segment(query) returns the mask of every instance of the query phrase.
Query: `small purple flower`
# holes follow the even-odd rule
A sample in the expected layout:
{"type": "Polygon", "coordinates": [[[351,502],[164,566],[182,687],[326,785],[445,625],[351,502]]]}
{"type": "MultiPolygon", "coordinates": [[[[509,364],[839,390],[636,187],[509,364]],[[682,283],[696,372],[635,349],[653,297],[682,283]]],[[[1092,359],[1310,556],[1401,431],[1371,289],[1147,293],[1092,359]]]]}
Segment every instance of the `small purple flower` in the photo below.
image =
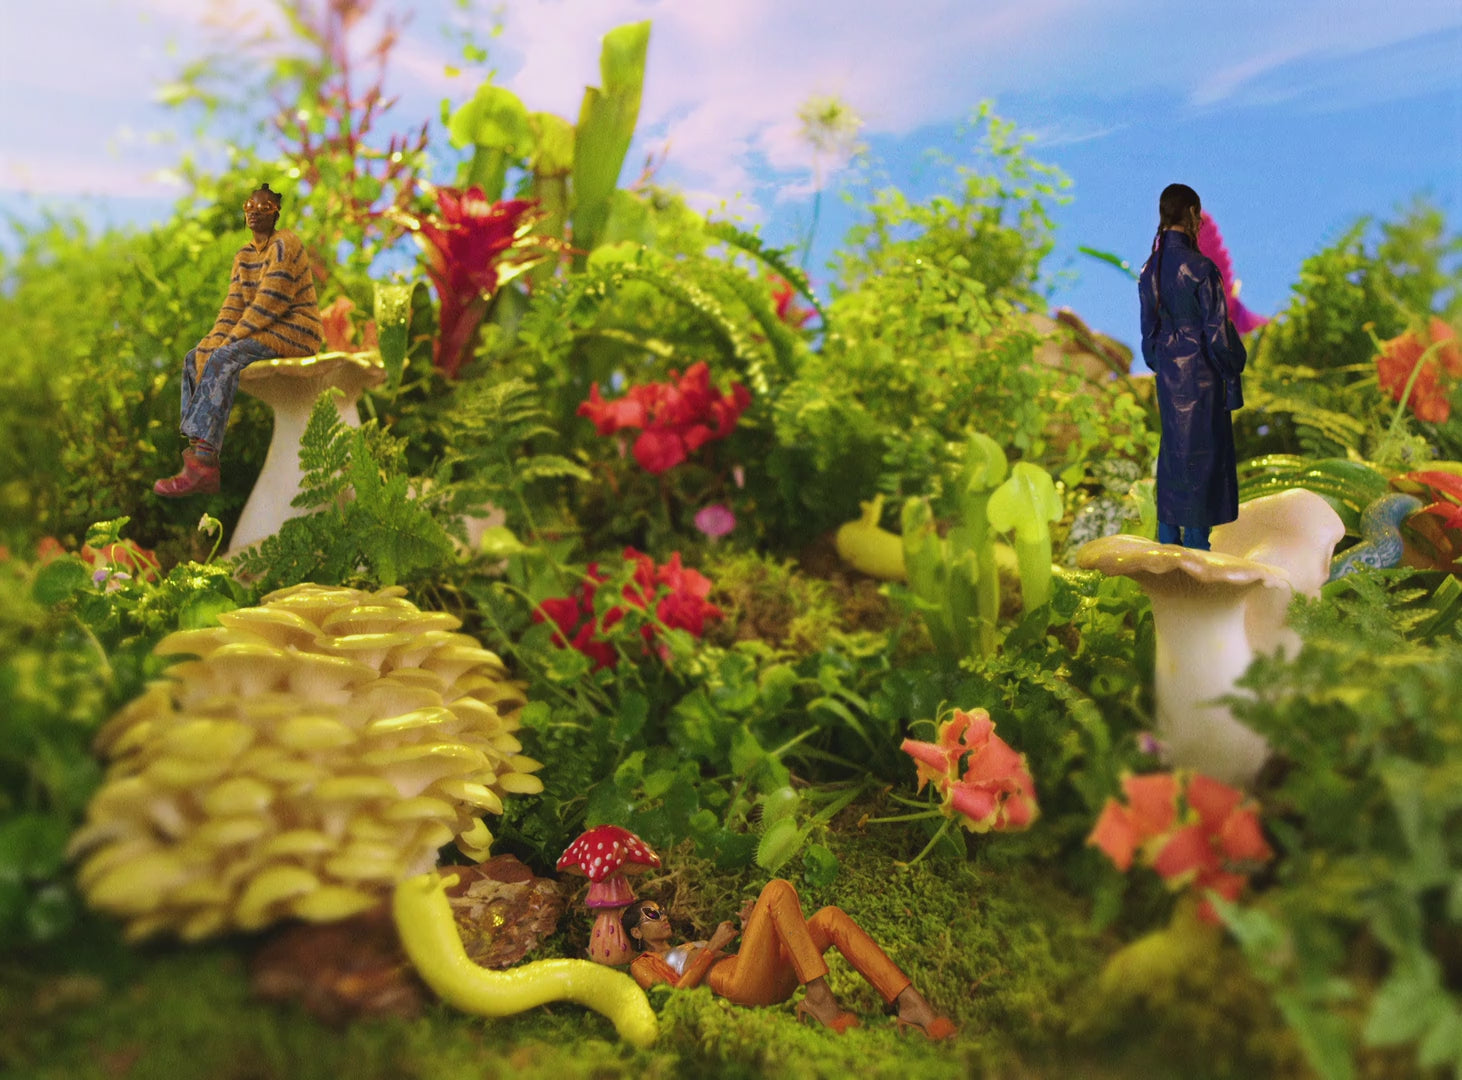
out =
{"type": "Polygon", "coordinates": [[[94,584],[101,585],[108,579],[111,573],[110,569],[105,566],[94,571],[92,578],[94,584]]]}
{"type": "Polygon", "coordinates": [[[736,520],[731,508],[719,503],[706,506],[696,513],[694,522],[698,530],[714,541],[730,533],[735,528],[736,520]]]}
{"type": "Polygon", "coordinates": [[[1164,744],[1155,737],[1151,732],[1143,731],[1138,734],[1138,747],[1141,753],[1148,755],[1157,756],[1161,755],[1164,749],[1164,744]]]}

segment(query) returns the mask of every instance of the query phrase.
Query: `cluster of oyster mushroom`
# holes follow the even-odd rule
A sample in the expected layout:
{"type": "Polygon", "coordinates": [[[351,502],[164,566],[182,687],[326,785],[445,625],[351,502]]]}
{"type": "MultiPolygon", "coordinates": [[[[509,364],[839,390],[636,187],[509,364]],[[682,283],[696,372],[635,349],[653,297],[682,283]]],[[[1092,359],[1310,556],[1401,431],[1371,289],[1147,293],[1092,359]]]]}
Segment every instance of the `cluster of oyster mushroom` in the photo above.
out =
{"type": "Polygon", "coordinates": [[[526,700],[497,656],[457,629],[460,621],[448,614],[420,611],[395,588],[374,592],[306,584],[269,594],[259,606],[222,614],[219,627],[175,632],[156,646],[160,655],[190,654],[104,725],[96,745],[112,764],[69,851],[82,859],[77,878],[89,904],[127,920],[127,935],[136,941],[166,931],[191,941],[234,930],[253,931],[285,917],[326,923],[377,904],[397,882],[434,867],[438,848],[454,839],[470,857],[484,857],[492,839],[481,812],[501,813],[505,794],[540,792],[539,762],[522,755],[515,713],[526,700]]]}

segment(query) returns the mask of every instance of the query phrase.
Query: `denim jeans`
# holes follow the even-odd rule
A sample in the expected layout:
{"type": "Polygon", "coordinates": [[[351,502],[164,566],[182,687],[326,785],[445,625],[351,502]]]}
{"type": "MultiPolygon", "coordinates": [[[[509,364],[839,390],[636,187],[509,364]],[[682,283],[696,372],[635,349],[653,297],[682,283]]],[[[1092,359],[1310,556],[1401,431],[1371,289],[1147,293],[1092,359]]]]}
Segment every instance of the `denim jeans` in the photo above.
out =
{"type": "Polygon", "coordinates": [[[1210,530],[1208,527],[1179,526],[1158,522],[1158,543],[1169,544],[1178,544],[1198,550],[1210,550],[1209,534],[1210,530]]]}
{"type": "Polygon", "coordinates": [[[196,371],[195,359],[196,349],[189,351],[183,362],[180,430],[188,437],[203,440],[220,450],[242,370],[255,361],[278,357],[277,352],[254,340],[243,339],[216,349],[210,354],[201,376],[196,371]]]}

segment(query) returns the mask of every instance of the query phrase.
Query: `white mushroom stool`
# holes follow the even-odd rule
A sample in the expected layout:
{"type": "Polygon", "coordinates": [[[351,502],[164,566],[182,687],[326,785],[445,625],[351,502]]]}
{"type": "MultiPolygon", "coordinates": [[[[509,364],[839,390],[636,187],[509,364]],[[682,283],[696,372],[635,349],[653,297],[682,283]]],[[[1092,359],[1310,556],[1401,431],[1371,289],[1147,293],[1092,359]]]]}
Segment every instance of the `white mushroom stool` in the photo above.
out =
{"type": "Polygon", "coordinates": [[[1235,685],[1256,655],[1272,653],[1281,648],[1291,657],[1298,653],[1300,638],[1284,624],[1288,605],[1294,593],[1315,597],[1328,577],[1328,562],[1345,529],[1340,518],[1323,498],[1307,490],[1296,488],[1241,504],[1236,521],[1211,531],[1212,552],[1164,544],[1133,535],[1110,536],[1085,544],[1078,553],[1079,567],[1133,578],[1151,600],[1156,642],[1154,685],[1157,730],[1167,764],[1191,768],[1228,784],[1250,785],[1269,756],[1268,743],[1216,700],[1239,692],[1235,685]]]}
{"type": "Polygon", "coordinates": [[[351,428],[360,426],[357,402],[364,389],[380,385],[387,377],[377,352],[351,353],[329,352],[306,357],[259,360],[244,367],[238,387],[269,405],[274,414],[273,432],[263,469],[232,532],[227,555],[232,555],[278,532],[285,521],[309,512],[290,505],[301,489],[302,471],[299,458],[302,439],[315,399],[329,387],[340,390],[334,402],[342,421],[351,428]]]}

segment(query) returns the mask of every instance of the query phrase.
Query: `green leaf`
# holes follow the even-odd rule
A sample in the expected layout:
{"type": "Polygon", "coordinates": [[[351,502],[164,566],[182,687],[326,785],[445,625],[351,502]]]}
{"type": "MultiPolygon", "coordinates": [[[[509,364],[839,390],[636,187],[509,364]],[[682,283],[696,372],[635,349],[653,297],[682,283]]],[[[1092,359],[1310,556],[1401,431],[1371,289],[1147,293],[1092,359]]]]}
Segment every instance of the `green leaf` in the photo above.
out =
{"type": "MultiPolygon", "coordinates": [[[[586,88],[575,133],[573,177],[573,235],[575,247],[584,252],[593,251],[608,219],[610,204],[637,123],[651,24],[646,21],[616,28],[604,36],[601,54],[601,88],[586,88]]],[[[584,255],[575,258],[582,269],[584,255]]]]}
{"type": "Polygon", "coordinates": [[[617,743],[626,744],[636,738],[644,728],[649,712],[649,701],[646,696],[636,691],[627,691],[622,697],[613,730],[613,738],[617,743]]]}
{"type": "Polygon", "coordinates": [[[388,376],[386,391],[393,394],[400,385],[408,353],[411,304],[415,284],[391,284],[377,282],[374,289],[374,317],[377,325],[379,349],[383,366],[388,376]]]}
{"type": "Polygon", "coordinates": [[[225,612],[234,610],[239,606],[232,597],[222,595],[211,590],[197,593],[187,598],[180,607],[178,624],[181,629],[197,629],[217,625],[219,615],[225,612]]]}
{"type": "Polygon", "coordinates": [[[0,824],[0,882],[17,882],[47,878],[57,873],[64,864],[68,828],[60,818],[34,813],[22,813],[0,824]]]}
{"type": "Polygon", "coordinates": [[[1422,956],[1396,966],[1374,995],[1363,1033],[1364,1041],[1371,1046],[1399,1045],[1414,1041],[1443,1015],[1449,1004],[1447,993],[1440,983],[1435,962],[1429,957],[1422,956]]]}
{"type": "Polygon", "coordinates": [[[796,853],[805,839],[795,820],[791,818],[784,818],[774,823],[763,833],[756,850],[756,861],[758,866],[773,874],[796,853]]]}
{"type": "Polygon", "coordinates": [[[484,529],[479,545],[479,552],[487,558],[497,560],[524,553],[529,550],[510,529],[502,524],[484,529]]]}
{"type": "Polygon", "coordinates": [[[573,170],[575,143],[575,130],[573,125],[558,115],[545,112],[528,113],[528,122],[534,136],[534,146],[528,162],[528,168],[540,177],[560,177],[569,175],[573,170]]]}
{"type": "Polygon", "coordinates": [[[54,606],[89,588],[92,583],[92,569],[89,565],[74,557],[68,556],[48,562],[38,571],[32,587],[32,595],[37,602],[47,606],[54,606]]]}
{"type": "Polygon", "coordinates": [[[1138,281],[1138,275],[1133,272],[1128,261],[1113,253],[1096,249],[1082,245],[1078,245],[1077,250],[1081,253],[1117,268],[1133,281],[1138,281]]]}
{"type": "Polygon", "coordinates": [[[505,152],[513,157],[526,154],[532,144],[533,133],[528,112],[518,96],[505,88],[486,83],[479,87],[472,98],[453,113],[448,125],[449,136],[453,145],[460,148],[470,146],[505,152]]]}
{"type": "Polygon", "coordinates": [[[829,886],[836,878],[841,865],[832,851],[820,844],[809,844],[803,856],[804,876],[809,885],[819,888],[829,886]]]}
{"type": "Polygon", "coordinates": [[[99,550],[119,541],[122,532],[131,519],[128,515],[113,520],[97,522],[89,527],[84,543],[94,549],[99,550]]]}

